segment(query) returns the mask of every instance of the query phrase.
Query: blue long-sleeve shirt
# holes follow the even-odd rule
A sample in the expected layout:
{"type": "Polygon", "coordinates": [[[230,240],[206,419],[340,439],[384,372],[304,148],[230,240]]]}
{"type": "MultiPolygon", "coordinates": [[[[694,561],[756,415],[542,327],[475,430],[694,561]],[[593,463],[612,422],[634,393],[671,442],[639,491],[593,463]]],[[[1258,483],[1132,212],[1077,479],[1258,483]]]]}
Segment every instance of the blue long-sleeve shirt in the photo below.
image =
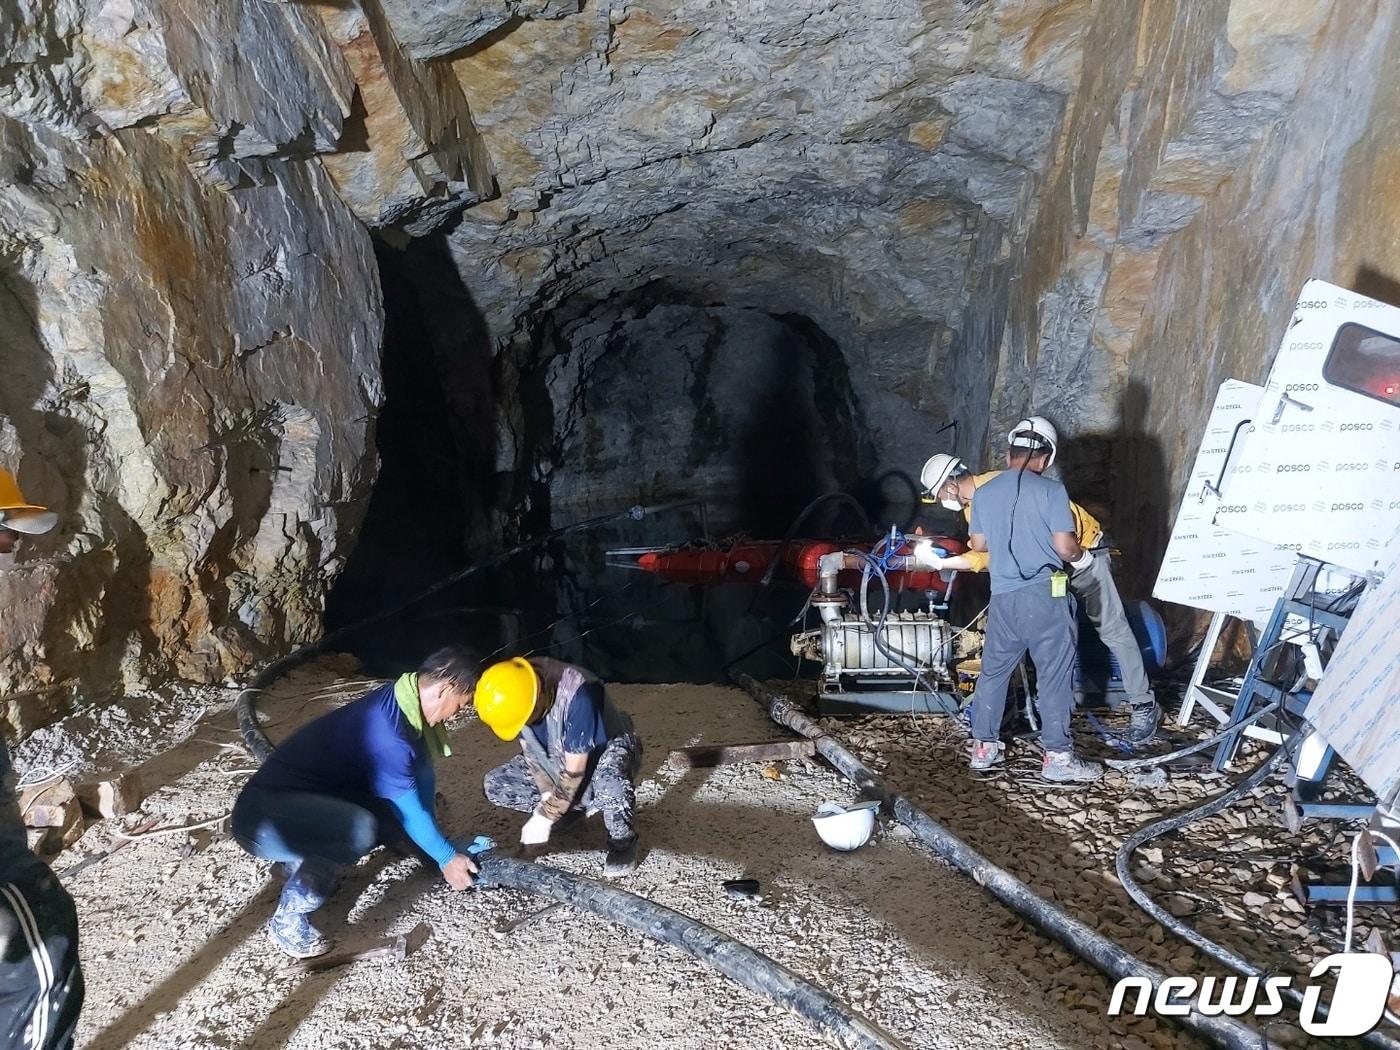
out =
{"type": "Polygon", "coordinates": [[[279,746],[247,784],[265,790],[305,791],[336,796],[352,802],[369,796],[392,803],[409,838],[442,866],[457,852],[440,830],[434,817],[435,777],[431,754],[422,733],[414,729],[400,711],[391,683],[305,725],[279,746]]]}

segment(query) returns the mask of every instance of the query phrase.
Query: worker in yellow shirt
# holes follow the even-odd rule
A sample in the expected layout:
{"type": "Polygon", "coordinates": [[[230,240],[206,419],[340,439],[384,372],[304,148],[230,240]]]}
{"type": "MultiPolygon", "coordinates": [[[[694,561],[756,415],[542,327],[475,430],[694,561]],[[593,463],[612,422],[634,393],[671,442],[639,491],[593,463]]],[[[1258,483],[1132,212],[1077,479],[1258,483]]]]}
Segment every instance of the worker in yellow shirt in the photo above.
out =
{"type": "MultiPolygon", "coordinates": [[[[1137,743],[1152,739],[1161,716],[1142,661],[1140,649],[1130,626],[1112,574],[1110,554],[1100,522],[1075,502],[1069,503],[1079,543],[1086,556],[1071,566],[1070,586],[1100,638],[1117,661],[1130,707],[1129,739],[1137,743]]],[[[1002,471],[973,474],[958,457],[939,453],[927,460],[921,476],[926,500],[963,513],[965,520],[970,522],[975,491],[1002,471]]],[[[988,572],[988,554],[971,550],[950,558],[937,557],[927,545],[915,550],[922,563],[931,568],[980,572],[988,572]]],[[[1008,436],[1009,447],[1017,447],[1017,435],[1023,431],[1049,444],[1051,452],[1042,469],[1054,463],[1057,441],[1055,429],[1044,417],[1034,416],[1022,421],[1008,436]]]]}

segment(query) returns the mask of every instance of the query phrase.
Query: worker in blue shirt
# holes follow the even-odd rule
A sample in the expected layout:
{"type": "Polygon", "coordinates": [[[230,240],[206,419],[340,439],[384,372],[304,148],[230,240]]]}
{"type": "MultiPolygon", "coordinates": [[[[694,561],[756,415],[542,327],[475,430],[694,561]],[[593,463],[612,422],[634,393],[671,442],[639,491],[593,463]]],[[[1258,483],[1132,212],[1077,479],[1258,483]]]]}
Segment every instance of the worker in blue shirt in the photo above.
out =
{"type": "Polygon", "coordinates": [[[278,747],[242,790],[232,812],[232,835],[250,854],[285,865],[289,875],[267,929],[276,946],[297,959],[325,954],[331,944],[308,920],[333,892],[344,869],[381,845],[402,850],[411,844],[439,866],[446,881],[455,891],[470,888],[477,868],[471,858],[444,836],[436,821],[434,758],[450,755],[443,724],[469,702],[477,680],[479,663],[467,651],[449,646],[430,655],[416,674],[408,674],[308,724],[278,747]]]}

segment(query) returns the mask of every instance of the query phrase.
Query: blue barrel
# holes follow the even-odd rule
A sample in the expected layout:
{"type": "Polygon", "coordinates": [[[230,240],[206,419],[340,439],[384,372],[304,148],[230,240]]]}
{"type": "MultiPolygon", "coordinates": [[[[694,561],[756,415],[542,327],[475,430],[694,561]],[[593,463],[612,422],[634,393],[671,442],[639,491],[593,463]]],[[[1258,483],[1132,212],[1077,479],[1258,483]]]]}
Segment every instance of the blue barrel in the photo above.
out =
{"type": "MultiPolygon", "coordinates": [[[[1081,605],[1079,609],[1079,640],[1074,679],[1075,691],[1095,694],[1121,692],[1123,688],[1122,676],[1117,661],[1099,638],[1093,626],[1087,619],[1081,605]]],[[[1138,644],[1148,676],[1159,674],[1164,662],[1166,647],[1166,628],[1161,616],[1146,601],[1124,602],[1125,612],[1138,644]]]]}

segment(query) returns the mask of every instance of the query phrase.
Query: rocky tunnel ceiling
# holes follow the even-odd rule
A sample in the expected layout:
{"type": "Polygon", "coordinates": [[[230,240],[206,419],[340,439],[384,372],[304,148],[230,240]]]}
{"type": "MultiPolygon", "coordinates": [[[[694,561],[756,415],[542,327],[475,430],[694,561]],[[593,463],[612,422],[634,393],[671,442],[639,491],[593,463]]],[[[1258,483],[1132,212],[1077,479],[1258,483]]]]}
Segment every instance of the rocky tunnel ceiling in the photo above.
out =
{"type": "Polygon", "coordinates": [[[916,472],[938,433],[981,462],[1005,425],[1033,406],[1061,424],[1070,489],[1106,509],[1139,583],[1149,576],[1213,390],[1223,378],[1260,378],[1301,281],[1313,274],[1376,292],[1400,270],[1394,178],[1400,161],[1396,10],[1384,2],[905,0],[844,3],[392,0],[272,3],[261,0],[9,0],[0,4],[0,322],[8,380],[0,386],[0,454],[34,496],[60,509],[64,525],[0,578],[0,599],[23,610],[0,628],[0,680],[11,722],[32,726],[80,692],[180,677],[214,682],[317,632],[322,601],[360,535],[398,376],[433,385],[455,530],[467,547],[493,543],[536,511],[626,496],[629,456],[645,495],[663,494],[679,443],[689,485],[732,486],[723,463],[693,461],[707,440],[741,441],[753,406],[795,360],[803,410],[825,427],[808,449],[812,484],[848,486],[891,471],[916,472]],[[646,409],[670,415],[669,443],[639,419],[646,409]]]}

